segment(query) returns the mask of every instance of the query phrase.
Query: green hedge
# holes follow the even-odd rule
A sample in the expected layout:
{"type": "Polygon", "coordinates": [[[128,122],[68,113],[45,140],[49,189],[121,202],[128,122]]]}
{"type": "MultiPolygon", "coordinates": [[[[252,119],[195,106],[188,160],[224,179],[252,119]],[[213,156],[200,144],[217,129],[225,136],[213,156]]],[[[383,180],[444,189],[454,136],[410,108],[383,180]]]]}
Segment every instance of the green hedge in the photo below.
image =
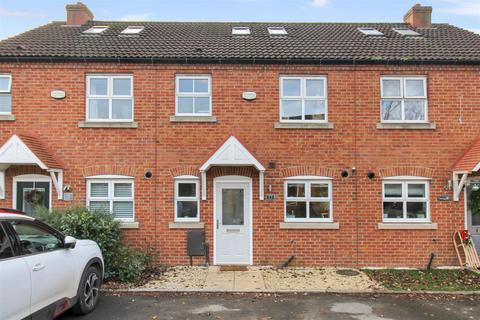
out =
{"type": "Polygon", "coordinates": [[[71,207],[63,210],[55,210],[49,211],[44,208],[37,208],[35,216],[38,219],[50,225],[65,234],[80,239],[89,239],[95,241],[99,246],[102,252],[105,263],[105,279],[110,280],[116,280],[124,282],[131,282],[137,280],[142,274],[148,266],[150,262],[150,254],[136,249],[133,249],[121,243],[121,234],[118,222],[114,220],[112,215],[106,212],[94,211],[90,212],[86,207],[71,207]]]}

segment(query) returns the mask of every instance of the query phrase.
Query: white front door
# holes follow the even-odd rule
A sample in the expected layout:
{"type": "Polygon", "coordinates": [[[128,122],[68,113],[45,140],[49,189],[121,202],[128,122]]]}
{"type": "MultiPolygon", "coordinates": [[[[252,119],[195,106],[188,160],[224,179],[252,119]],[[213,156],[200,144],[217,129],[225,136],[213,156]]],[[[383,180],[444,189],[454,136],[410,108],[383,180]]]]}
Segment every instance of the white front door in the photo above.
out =
{"type": "Polygon", "coordinates": [[[214,264],[252,264],[252,212],[251,179],[243,177],[223,177],[215,179],[214,183],[215,187],[215,223],[214,264]]]}

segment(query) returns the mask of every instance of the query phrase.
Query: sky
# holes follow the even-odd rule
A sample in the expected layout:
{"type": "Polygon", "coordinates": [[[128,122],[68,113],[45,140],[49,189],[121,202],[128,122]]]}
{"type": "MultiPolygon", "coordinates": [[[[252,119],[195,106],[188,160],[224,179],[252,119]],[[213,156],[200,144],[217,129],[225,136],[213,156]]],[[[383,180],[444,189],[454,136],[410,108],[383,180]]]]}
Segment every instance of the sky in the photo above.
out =
{"type": "MultiPolygon", "coordinates": [[[[133,0],[82,0],[94,14],[96,20],[157,21],[234,21],[253,22],[258,21],[275,22],[401,22],[404,15],[412,5],[421,0],[133,0]]],[[[62,21],[66,19],[65,7],[66,3],[74,3],[78,0],[0,0],[0,39],[4,39],[52,21],[62,21]]],[[[480,0],[422,0],[421,5],[429,5],[433,7],[432,22],[437,23],[448,23],[480,33],[480,0]]]]}

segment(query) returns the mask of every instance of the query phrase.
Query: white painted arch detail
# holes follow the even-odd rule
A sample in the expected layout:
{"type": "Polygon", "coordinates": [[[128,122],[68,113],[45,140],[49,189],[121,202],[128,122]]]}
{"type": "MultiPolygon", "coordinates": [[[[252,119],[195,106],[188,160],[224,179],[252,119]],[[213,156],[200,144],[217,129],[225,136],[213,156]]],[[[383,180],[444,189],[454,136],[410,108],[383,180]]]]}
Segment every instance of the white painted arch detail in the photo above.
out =
{"type": "Polygon", "coordinates": [[[230,136],[221,147],[219,147],[213,155],[200,167],[202,191],[202,200],[206,200],[206,173],[212,166],[254,166],[259,172],[259,196],[260,200],[264,200],[264,178],[265,168],[243,145],[238,139],[233,136],[230,136]]]}

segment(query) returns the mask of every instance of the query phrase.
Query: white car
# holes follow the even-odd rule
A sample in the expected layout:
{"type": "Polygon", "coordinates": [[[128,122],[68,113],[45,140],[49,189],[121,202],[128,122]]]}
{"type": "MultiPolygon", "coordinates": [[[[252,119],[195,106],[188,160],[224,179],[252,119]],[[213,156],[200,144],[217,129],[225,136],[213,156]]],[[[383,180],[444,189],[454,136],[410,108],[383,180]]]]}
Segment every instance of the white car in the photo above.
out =
{"type": "Polygon", "coordinates": [[[0,209],[0,320],[15,320],[27,318],[42,319],[53,319],[70,308],[78,314],[86,314],[94,310],[98,302],[99,296],[99,291],[103,278],[104,266],[102,254],[97,244],[90,240],[79,240],[62,234],[44,223],[17,211],[8,209],[0,209]]]}

